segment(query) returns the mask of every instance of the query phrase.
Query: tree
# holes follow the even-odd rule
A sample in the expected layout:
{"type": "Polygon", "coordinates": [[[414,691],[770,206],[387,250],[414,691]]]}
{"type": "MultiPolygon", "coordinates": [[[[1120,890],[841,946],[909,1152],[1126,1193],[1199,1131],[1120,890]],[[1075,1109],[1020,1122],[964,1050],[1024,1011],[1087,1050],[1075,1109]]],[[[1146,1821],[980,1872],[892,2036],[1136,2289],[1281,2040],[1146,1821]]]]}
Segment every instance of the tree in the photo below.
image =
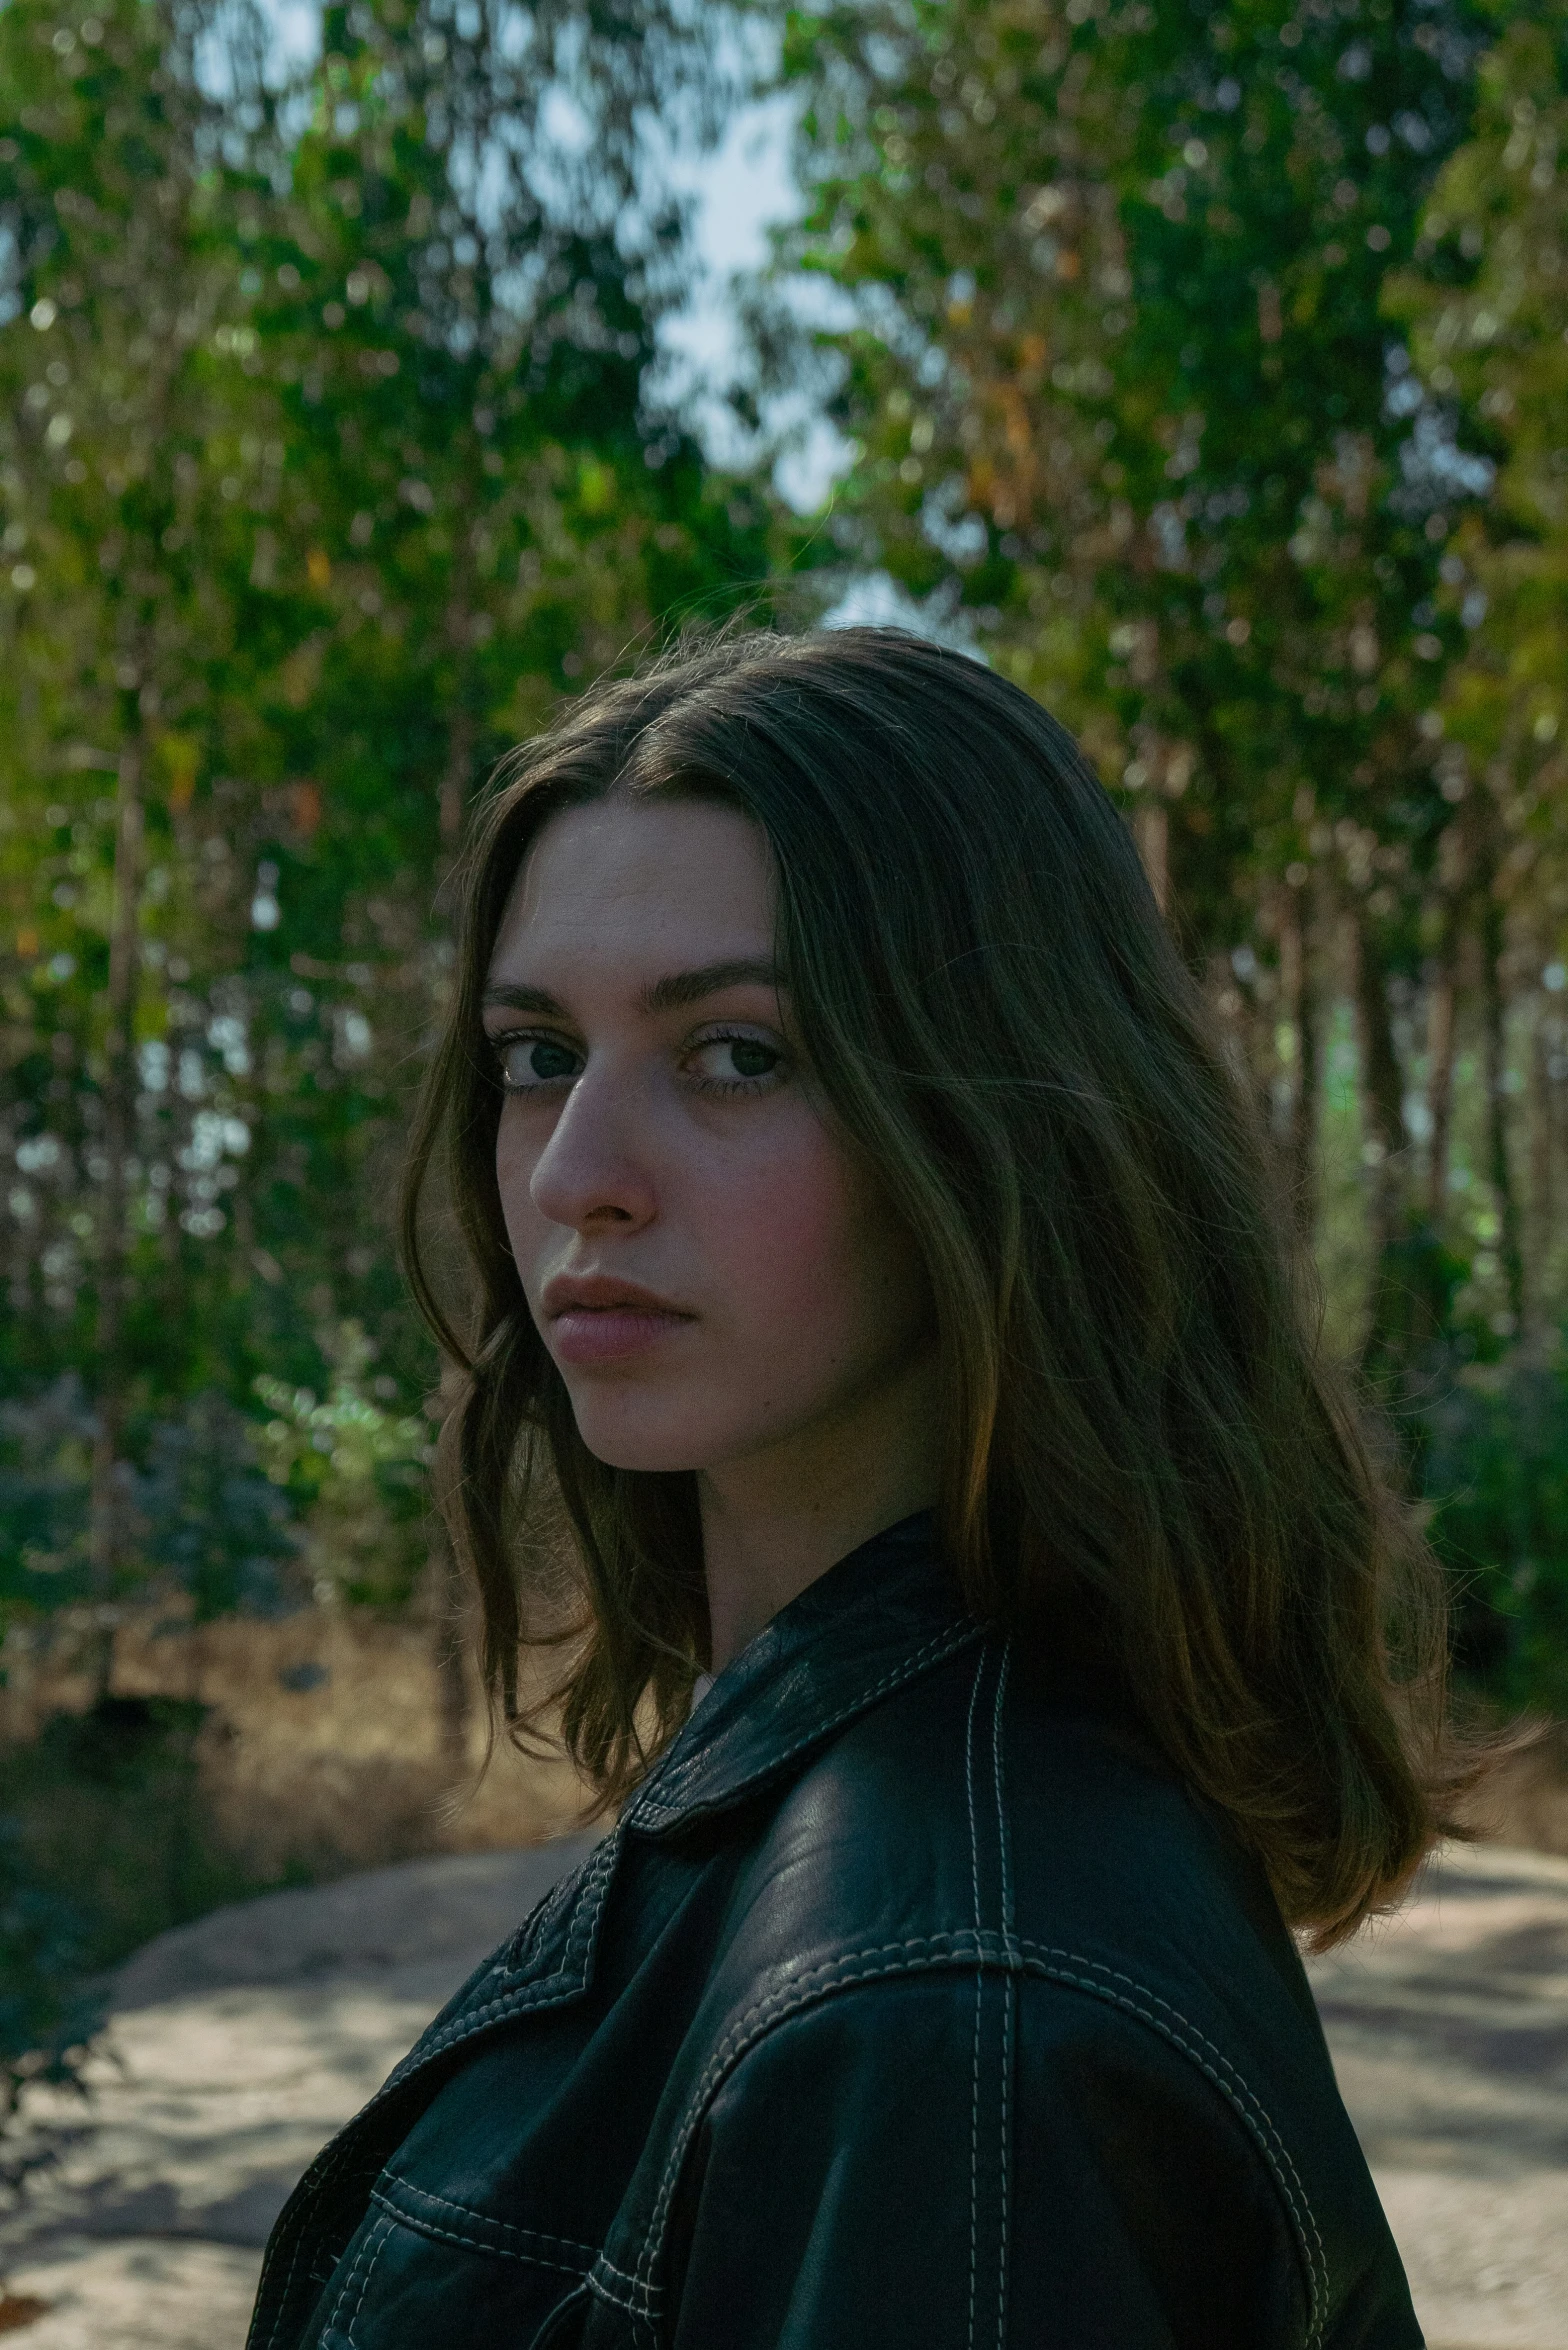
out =
{"type": "Polygon", "coordinates": [[[424,1379],[429,1365],[405,1315],[383,1207],[417,1056],[446,985],[448,941],[433,902],[475,788],[503,749],[539,723],[560,695],[655,637],[668,618],[745,596],[767,563],[763,515],[753,499],[706,478],[693,443],[646,398],[656,319],[680,287],[676,222],[647,216],[635,200],[638,107],[699,67],[658,5],[592,21],[565,7],[400,5],[329,9],[302,127],[238,221],[251,279],[256,378],[276,408],[278,462],[264,500],[260,449],[233,701],[263,738],[268,777],[244,839],[251,908],[242,1015],[261,1084],[247,1187],[263,1353],[283,1355],[302,1299],[315,1360],[298,1348],[278,1374],[320,1391],[345,1317],[359,1321],[386,1358],[376,1375],[386,1399],[424,1379]],[[545,120],[570,103],[592,129],[590,174],[562,153],[545,120]]]}
{"type": "MultiPolygon", "coordinates": [[[[90,1364],[97,1407],[89,1535],[93,1589],[109,1598],[125,1560],[123,1442],[137,1363],[164,1350],[142,1313],[168,1204],[148,1176],[160,1116],[142,1080],[140,1050],[165,1023],[147,999],[147,979],[180,966],[169,945],[201,915],[200,891],[175,885],[195,778],[216,724],[212,677],[232,639],[232,599],[225,593],[223,504],[209,459],[218,416],[244,389],[208,360],[239,303],[238,263],[223,235],[217,107],[199,86],[194,60],[213,19],[203,0],[127,0],[73,23],[27,0],[0,19],[0,74],[9,118],[0,146],[0,209],[9,245],[11,320],[0,339],[8,401],[3,471],[10,592],[5,613],[14,889],[45,901],[21,912],[16,950],[32,987],[10,985],[16,1084],[36,1168],[52,1167],[61,1209],[46,1245],[12,1280],[17,1304],[52,1303],[90,1364]],[[156,944],[145,935],[149,903],[162,907],[156,944]],[[55,854],[25,839],[37,827],[55,854]]],[[[28,1191],[11,1203],[25,1242],[34,1243],[40,1203],[28,1191]]]]}
{"type": "Polygon", "coordinates": [[[1558,159],[1568,138],[1568,12],[1559,6],[1510,25],[1482,68],[1476,134],[1453,158],[1432,194],[1415,269],[1394,289],[1433,405],[1464,406],[1496,471],[1493,495],[1467,522],[1445,567],[1446,599],[1470,625],[1466,657],[1452,672],[1444,702],[1454,814],[1453,930],[1473,943],[1482,976],[1489,1162],[1498,1206],[1498,1250],[1512,1318],[1539,1320],[1562,1284],[1555,1172],[1564,1141],[1563,949],[1568,940],[1568,696],[1564,693],[1562,647],[1568,611],[1568,198],[1558,159]],[[1527,1214],[1514,1164],[1520,1152],[1504,1029],[1510,1004],[1531,1035],[1527,1214]]]}
{"type": "Polygon", "coordinates": [[[1424,1306],[1409,1272],[1410,1143],[1397,1017],[1423,966],[1422,918],[1446,821],[1434,704],[1463,631],[1437,597],[1453,516],[1486,482],[1427,417],[1412,431],[1408,357],[1380,307],[1388,272],[1411,256],[1432,175],[1465,132],[1479,22],[1465,6],[1376,3],[1348,20],[1329,6],[1112,7],[1107,0],[982,0],[941,8],[913,3],[798,18],[785,68],[808,95],[801,140],[812,205],[785,258],[827,275],[854,300],[857,324],[823,338],[842,366],[833,410],[861,453],[840,498],[842,552],[889,569],[915,594],[957,593],[990,658],[1073,721],[1134,819],[1150,870],[1275,1103],[1310,1222],[1324,994],[1344,983],[1358,1012],[1369,1219],[1380,1269],[1367,1343],[1371,1363],[1418,1343],[1424,1306]]]}
{"type": "Polygon", "coordinates": [[[144,1467],[188,1452],[221,1397],[255,1415],[260,1376],[319,1397],[352,1322],[364,1327],[366,1409],[403,1410],[430,1368],[402,1305],[383,1206],[420,1043],[446,984],[446,941],[433,902],[477,780],[558,697],[690,610],[723,610],[766,569],[765,515],[745,490],[708,479],[692,442],[646,395],[657,318],[681,285],[679,218],[636,200],[640,108],[696,102],[710,75],[702,40],[659,0],[625,11],[385,0],[327,11],[322,57],[296,87],[269,89],[243,16],[196,0],[119,0],[91,16],[22,0],[0,20],[0,254],[11,308],[0,324],[5,390],[5,697],[6,1123],[17,1159],[0,1359],[30,1395],[80,1364],[96,1420],[90,1550],[100,1600],[145,1567],[135,1501],[144,1467]],[[585,147],[555,137],[575,108],[585,147]]]}

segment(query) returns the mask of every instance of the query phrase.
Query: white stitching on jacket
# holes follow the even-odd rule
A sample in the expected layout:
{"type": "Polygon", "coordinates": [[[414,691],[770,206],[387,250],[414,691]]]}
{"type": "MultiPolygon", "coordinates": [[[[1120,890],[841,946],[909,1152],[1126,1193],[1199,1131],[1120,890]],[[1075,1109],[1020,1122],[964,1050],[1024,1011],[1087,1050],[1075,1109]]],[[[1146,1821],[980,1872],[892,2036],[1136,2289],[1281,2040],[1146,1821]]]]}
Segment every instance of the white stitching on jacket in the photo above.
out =
{"type": "Polygon", "coordinates": [[[378,2232],[381,2222],[372,2223],[369,2233],[361,2243],[349,2268],[327,2321],[322,2330],[324,2334],[333,2330],[373,2240],[378,2232]]]}
{"type": "MultiPolygon", "coordinates": [[[[968,2350],[974,2350],[978,2277],[979,2159],[980,2079],[985,1973],[977,1964],[975,1979],[975,2012],[971,2122],[970,2245],[968,2309],[968,2350]]],[[[977,1953],[983,1931],[979,1847],[975,1797],[974,1756],[974,1723],[988,1650],[982,1647],[978,1656],[966,1720],[965,1745],[965,1780],[971,1848],[974,1921],[977,1953]]]]}
{"type": "Polygon", "coordinates": [[[1002,1928],[1004,1939],[1011,1937],[1013,1926],[1013,1908],[1010,1869],[1010,1849],[1003,1790],[1003,1745],[1004,1701],[1011,1657],[1012,1642],[1010,1636],[1002,1646],[992,1727],[993,1749],[993,1769],[997,1814],[1001,1882],[1002,1928]]]}
{"type": "Polygon", "coordinates": [[[356,2276],[363,2269],[352,2312],[342,2330],[345,2344],[353,2350],[353,2329],[359,2318],[370,2279],[385,2244],[390,2238],[392,2223],[384,2218],[375,2222],[350,2271],[324,2332],[336,2329],[339,2315],[356,2276]]]}
{"type": "Polygon", "coordinates": [[[822,1961],[742,2013],[714,2052],[688,2104],[665,2167],[632,2286],[644,2306],[655,2307],[665,2291],[649,2274],[662,2246],[662,2233],[682,2164],[711,2096],[730,2069],[777,2025],[840,1988],[885,1976],[960,1968],[978,1959],[1005,1971],[1034,1973],[1083,1991],[1137,2017],[1191,2060],[1240,2116],[1272,2176],[1289,2211],[1307,2271],[1310,2315],[1307,2350],[1316,2342],[1327,2314],[1327,2268],[1314,2214],[1293,2164],[1265,2109],[1231,2062],[1172,2005],[1137,1981],[1080,1954],[1017,1940],[1009,1950],[989,1949],[970,1931],[909,1939],[822,1961]],[[1109,1986],[1124,1982],[1148,2007],[1109,1986]],[[1292,2189],[1292,2180],[1306,2210],[1305,2224],[1292,2189]]]}
{"type": "MultiPolygon", "coordinates": [[[[380,2174],[383,2181],[420,2201],[432,2203],[463,2218],[532,2244],[543,2245],[580,2256],[579,2266],[590,2264],[598,2255],[598,2247],[536,2231],[446,2198],[405,2178],[389,2166],[380,2174]]],[[[413,2214],[402,2211],[384,2194],[379,2182],[373,2197],[414,2227],[421,2224],[413,2214]]],[[[505,2257],[527,2258],[528,2254],[507,2254],[499,2247],[493,2247],[505,2257]]],[[[549,2265],[567,2265],[552,2261],[549,2265]]]]}
{"type": "MultiPolygon", "coordinates": [[[[512,2251],[478,2237],[402,2210],[377,2188],[372,2195],[372,2201],[392,2216],[389,2223],[406,2227],[410,2232],[461,2245],[493,2257],[548,2269],[582,2279],[586,2271],[581,2263],[557,2260],[536,2252],[512,2251]]],[[[555,2240],[545,2237],[534,2240],[544,2242],[555,2240]]],[[[500,2222],[490,2222],[496,2226],[505,2226],[500,2222]]],[[[481,2219],[487,2215],[471,2214],[481,2219]]]]}
{"type": "MultiPolygon", "coordinates": [[[[920,1649],[905,1657],[899,1666],[870,1688],[860,1691],[843,1710],[817,1723],[798,1742],[769,1759],[765,1775],[770,1778],[805,1748],[815,1744],[840,1725],[868,1708],[874,1701],[899,1686],[920,1669],[982,1636],[984,1628],[971,1619],[958,1619],[920,1649]]],[[[625,1818],[632,1825],[645,1812],[673,1813],[679,1808],[681,1787],[699,1769],[702,1757],[696,1754],[669,1778],[670,1802],[655,1790],[661,1782],[654,1780],[637,1795],[625,1818]]]]}
{"type": "Polygon", "coordinates": [[[607,2253],[601,2250],[597,2257],[597,2266],[603,2269],[633,2290],[637,2290],[637,2279],[635,2275],[622,2269],[610,2259],[607,2253]]]}
{"type": "MultiPolygon", "coordinates": [[[[997,2334],[998,2350],[1005,2350],[1009,2262],[1010,2196],[1010,2079],[1015,1985],[1010,1974],[1004,1984],[1000,2116],[999,2271],[998,2277],[997,2334]]],[[[1008,1828],[1003,1787],[1003,1747],[1004,1701],[1012,1643],[1007,1639],[1002,1647],[992,1725],[993,1773],[996,1801],[1004,1945],[1010,1945],[1013,1925],[1008,1828]]]]}
{"type": "MultiPolygon", "coordinates": [[[[651,2333],[651,2316],[668,2290],[655,2276],[679,2174],[713,2094],[727,2073],[776,2027],[835,1992],[876,1978],[973,1966],[1005,1972],[1002,2105],[1003,2151],[998,2339],[1004,2339],[1009,2213],[1008,2145],[1012,2012],[1017,1974],[1024,1971],[1082,1991],[1136,2017],[1193,2062],[1238,2114],[1269,2170],[1289,2213],[1306,2272],[1309,2305],[1307,2349],[1318,2342],[1329,2311],[1328,2263],[1315,2213],[1288,2148],[1260,2100],[1224,2053],[1170,2002],[1128,1974],[1075,1952],[1016,1939],[1012,1931],[1010,1864],[1003,1786],[1002,1724],[1010,1648],[1003,1646],[992,1725],[1002,1896],[1002,1932],[999,1940],[983,1930],[973,1765],[973,1725],[985,1660],[979,1660],[970,1698],[966,1758],[976,1915],[976,1932],[917,1937],[821,1961],[743,2010],[710,2058],[681,2119],[664,2168],[635,2271],[630,2274],[587,2246],[572,2246],[596,2262],[588,2287],[627,2313],[638,2336],[651,2333]],[[625,2300],[606,2277],[630,2289],[625,2300]]],[[[560,1961],[549,1976],[464,2013],[423,2054],[431,2057],[478,2031],[498,2008],[516,2014],[536,2005],[570,1972],[581,1946],[591,1941],[621,1836],[616,1832],[592,1855],[569,1894],[574,1909],[560,1961]]],[[[395,2223],[380,2221],[357,2252],[328,2324],[334,2325],[359,2277],[348,2339],[350,2344],[373,2270],[395,2223]]],[[[300,2227],[263,2350],[275,2343],[310,2230],[300,2227]]],[[[974,2334],[977,2219],[976,2158],[972,2147],[970,2334],[974,2334]]],[[[322,2194],[350,2167],[351,2148],[328,2159],[316,2185],[322,2194]]],[[[974,2132],[978,2132],[978,2074],[983,1973],[977,1980],[976,2094],[974,2132]]],[[[539,1906],[542,1914],[566,1906],[554,1892],[539,1906]]],[[[524,1945],[538,1943],[538,1913],[524,1945]]],[[[489,2226],[511,2229],[512,2223],[488,2220],[489,2226]]]]}
{"type": "MultiPolygon", "coordinates": [[[[1028,1942],[1017,1945],[1027,1959],[1060,1959],[1124,1984],[1176,2020],[1209,2054],[1238,2091],[1224,2090],[1233,2105],[1243,2099],[1260,2124],[1266,2142],[1259,2145],[1287,2203],[1308,2266],[1311,2304],[1307,2350],[1317,2336],[1326,2315],[1328,2275],[1326,2254],[1311,2205],[1290,2153],[1265,2108],[1221,2050],[1169,2002],[1125,1974],[1077,1954],[1028,1942]],[[1292,2182],[1306,2213],[1305,2225],[1292,2192],[1292,2182]],[[1278,2164],[1269,2150],[1270,2142],[1279,2158],[1278,2164]],[[1311,2228],[1312,2244],[1307,2243],[1307,2226],[1311,2228]]],[[[1185,2051],[1216,2084],[1225,2087],[1208,2063],[1166,2025],[1118,1994],[1088,1983],[1079,1985],[1138,2015],[1185,2051]]],[[[1063,1975],[1060,1979],[1072,1982],[1077,1978],[1063,1975]]]]}
{"type": "MultiPolygon", "coordinates": [[[[485,2026],[499,2007],[515,2013],[538,2004],[571,1970],[581,1948],[591,1939],[603,1898],[603,1887],[622,1841],[619,1825],[565,1883],[571,1886],[575,1877],[574,1912],[560,1962],[551,1974],[520,1990],[510,1991],[458,2016],[441,2036],[420,2051],[420,2062],[446,2051],[485,2026]]],[[[302,2254],[311,2235],[302,2218],[270,2325],[256,2350],[271,2350],[278,2339],[302,2254]]],[[[324,2195],[358,2150],[350,2143],[327,2150],[314,2190],[324,2195]]],[[[367,2115],[399,2082],[410,2059],[405,2059],[363,2112],[367,2115]]],[[[258,2283],[258,2304],[266,2288],[277,2254],[269,2249],[258,2283]]],[[[552,1889],[535,1912],[535,1917],[550,1904],[557,1889],[552,1889]]]]}
{"type": "Polygon", "coordinates": [[[651,2342],[656,2341],[657,2327],[646,2306],[640,2306],[637,2297],[643,2291],[636,2281],[602,2255],[587,2281],[590,2292],[630,2317],[634,2340],[646,2337],[651,2342]],[[631,2296],[623,2295],[612,2288],[601,2271],[606,2271],[619,2282],[627,2284],[631,2289],[631,2296]]]}
{"type": "MultiPolygon", "coordinates": [[[[503,1991],[479,2007],[465,2010],[440,2036],[417,2051],[421,2065],[485,2028],[498,2013],[520,2014],[540,2004],[570,1975],[581,1946],[590,1941],[603,1901],[604,1883],[613,1867],[627,1828],[643,1811],[668,1813],[673,1810],[646,1787],[592,1856],[543,1899],[525,1926],[517,1960],[498,1970],[503,1982],[521,1970],[525,1952],[538,1941],[551,1911],[570,1887],[575,1911],[560,1962],[550,1974],[524,1986],[503,1991]]],[[[786,1765],[794,1756],[931,1662],[938,1661],[982,1635],[983,1628],[968,1618],[956,1620],[867,1691],[860,1692],[850,1707],[820,1725],[769,1764],[769,1775],[786,1765]]],[[[294,2286],[298,2264],[311,2233],[304,2212],[269,2327],[255,2350],[274,2350],[294,2286]]],[[[319,2197],[335,2182],[356,2149],[330,2150],[313,2185],[319,2197]]],[[[258,2306],[268,2287],[281,2247],[265,2255],[257,2293],[258,2306]]],[[[405,2078],[413,2053],[390,2077],[366,2112],[405,2078]]]]}
{"type": "MultiPolygon", "coordinates": [[[[309,2240],[308,2231],[301,2227],[298,2231],[278,2302],[277,2311],[262,2348],[276,2340],[281,2317],[292,2289],[299,2262],[309,2240]]],[[[339,2152],[326,2162],[319,2184],[324,2188],[327,2183],[344,2164],[347,2157],[339,2152]]],[[[268,2270],[275,2255],[269,2253],[264,2260],[258,2287],[258,2297],[266,2281],[268,2270]]],[[[335,2322],[336,2310],[341,2304],[341,2298],[334,2306],[333,2319],[328,2323],[335,2322]]],[[[338,2265],[334,2259],[332,2269],[338,2265]]]]}

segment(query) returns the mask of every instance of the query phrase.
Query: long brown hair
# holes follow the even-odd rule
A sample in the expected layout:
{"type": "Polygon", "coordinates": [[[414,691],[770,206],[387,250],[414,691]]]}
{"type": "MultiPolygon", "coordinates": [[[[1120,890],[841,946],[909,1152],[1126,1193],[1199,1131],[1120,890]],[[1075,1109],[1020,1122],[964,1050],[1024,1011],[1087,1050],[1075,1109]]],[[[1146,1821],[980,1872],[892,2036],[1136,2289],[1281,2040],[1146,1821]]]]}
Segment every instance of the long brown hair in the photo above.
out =
{"type": "Polygon", "coordinates": [[[1370,1453],[1349,1399],[1321,1355],[1313,1293],[1279,1207],[1262,1130],[1203,997],[1162,922],[1125,825],[1070,737],[1035,701],[970,659],[887,629],[851,629],[787,639],[761,632],[678,652],[588,694],[502,767],[461,870],[456,992],[418,1114],[403,1208],[406,1260],[416,1296],[454,1372],[443,1443],[445,1509],[483,1601],[486,1683],[514,1729],[542,1718],[519,1702],[519,1656],[568,1636],[570,1660],[552,1692],[569,1750],[608,1801],[626,1793],[681,1722],[708,1642],[695,1478],[606,1467],[578,1437],[566,1390],[531,1320],[504,1234],[494,1161],[500,1093],[479,1021],[482,986],[508,890],[539,827],[561,808],[614,794],[716,797],[752,817],[770,842],[778,878],[778,952],[812,1068],[845,1132],[869,1155],[923,1252],[935,1301],[948,1406],[938,1521],[943,1545],[974,1611],[1039,1638],[1050,1621],[1089,1620],[1170,1762],[1264,1858],[1286,1917],[1332,1940],[1400,1889],[1439,1831],[1459,1774],[1444,1739],[1445,1624],[1440,1573],[1370,1453]],[[438,1166],[470,1280],[437,1270],[421,1201],[438,1166]]]}

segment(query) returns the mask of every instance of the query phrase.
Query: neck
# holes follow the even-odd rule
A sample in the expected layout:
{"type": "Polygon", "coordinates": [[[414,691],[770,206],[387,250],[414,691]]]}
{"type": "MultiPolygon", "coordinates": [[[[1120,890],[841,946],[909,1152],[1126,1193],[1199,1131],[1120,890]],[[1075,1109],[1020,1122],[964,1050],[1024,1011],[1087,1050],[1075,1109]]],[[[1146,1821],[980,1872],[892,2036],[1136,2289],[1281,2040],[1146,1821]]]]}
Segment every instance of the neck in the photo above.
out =
{"type": "Polygon", "coordinates": [[[935,1351],[850,1412],[836,1414],[831,1426],[795,1432],[786,1443],[698,1473],[698,1482],[711,1634],[711,1668],[716,1674],[781,1610],[840,1559],[888,1526],[936,1502],[939,1454],[935,1351]]]}

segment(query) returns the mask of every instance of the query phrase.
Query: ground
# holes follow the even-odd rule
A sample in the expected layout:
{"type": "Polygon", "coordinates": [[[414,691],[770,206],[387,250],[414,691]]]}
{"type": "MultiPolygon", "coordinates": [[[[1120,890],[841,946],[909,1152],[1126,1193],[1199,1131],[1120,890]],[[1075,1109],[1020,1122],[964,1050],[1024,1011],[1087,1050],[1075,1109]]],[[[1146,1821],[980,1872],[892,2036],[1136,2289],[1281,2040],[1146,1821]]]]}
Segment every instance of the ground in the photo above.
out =
{"type": "MultiPolygon", "coordinates": [[[[31,2350],[240,2350],[265,2234],[298,2172],[326,2137],[363,2102],[438,2005],[584,1848],[580,1840],[523,1852],[444,1855],[247,1903],[158,1938],[121,1970],[111,2031],[86,2109],[34,2104],[34,2130],[57,2155],[0,2231],[7,2284],[0,2325],[31,2350]]],[[[1340,2080],[1403,2252],[1431,2350],[1568,2350],[1568,1861],[1484,1844],[1448,1850],[1403,1912],[1311,1969],[1340,2080]]]]}

